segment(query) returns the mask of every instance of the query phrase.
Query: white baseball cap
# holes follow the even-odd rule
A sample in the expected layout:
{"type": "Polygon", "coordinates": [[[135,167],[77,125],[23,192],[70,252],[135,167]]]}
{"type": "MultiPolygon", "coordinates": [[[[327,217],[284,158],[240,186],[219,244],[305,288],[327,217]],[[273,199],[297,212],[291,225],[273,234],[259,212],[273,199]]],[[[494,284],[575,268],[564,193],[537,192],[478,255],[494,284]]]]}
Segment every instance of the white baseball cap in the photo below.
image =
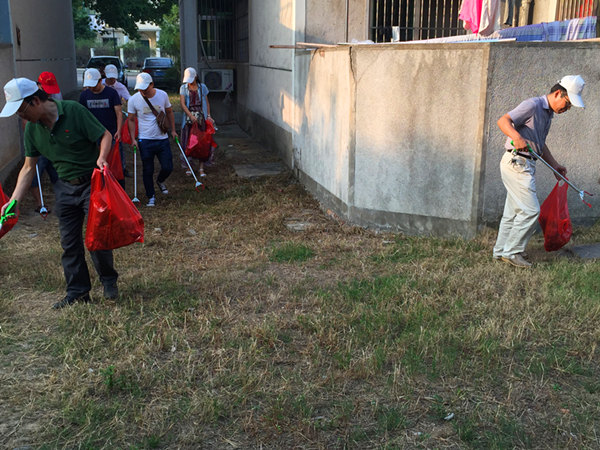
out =
{"type": "Polygon", "coordinates": [[[189,67],[185,69],[182,83],[192,83],[195,79],[197,75],[197,73],[195,69],[191,67],[189,67]]]}
{"type": "Polygon", "coordinates": [[[101,74],[99,70],[94,68],[90,68],[85,71],[84,75],[84,79],[83,86],[86,87],[93,87],[97,85],[99,80],[101,79],[101,74]]]}
{"type": "Polygon", "coordinates": [[[149,85],[153,82],[151,75],[145,72],[142,72],[137,75],[134,90],[143,90],[147,89],[149,85]]]}
{"type": "Polygon", "coordinates": [[[569,75],[563,77],[559,82],[560,85],[567,90],[567,93],[570,101],[573,106],[584,108],[584,104],[582,99],[581,94],[585,85],[585,82],[581,76],[577,75],[569,75]]]}
{"type": "Polygon", "coordinates": [[[112,64],[109,64],[105,66],[104,73],[105,71],[106,78],[118,78],[119,74],[118,75],[118,70],[116,66],[112,64]]]}
{"type": "Polygon", "coordinates": [[[37,83],[26,78],[17,78],[11,80],[4,85],[4,93],[6,100],[6,104],[0,113],[0,117],[9,117],[16,113],[23,102],[24,98],[28,97],[38,91],[37,83]]]}

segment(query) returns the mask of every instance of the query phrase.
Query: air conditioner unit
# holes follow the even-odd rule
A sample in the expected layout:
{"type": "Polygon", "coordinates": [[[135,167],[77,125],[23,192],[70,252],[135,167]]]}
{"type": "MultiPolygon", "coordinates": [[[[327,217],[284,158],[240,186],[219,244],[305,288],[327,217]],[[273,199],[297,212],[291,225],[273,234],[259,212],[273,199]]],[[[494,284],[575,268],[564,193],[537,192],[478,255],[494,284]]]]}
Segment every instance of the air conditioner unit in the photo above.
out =
{"type": "Polygon", "coordinates": [[[204,69],[202,72],[202,81],[208,88],[212,92],[221,92],[232,91],[234,87],[233,69],[204,69]]]}

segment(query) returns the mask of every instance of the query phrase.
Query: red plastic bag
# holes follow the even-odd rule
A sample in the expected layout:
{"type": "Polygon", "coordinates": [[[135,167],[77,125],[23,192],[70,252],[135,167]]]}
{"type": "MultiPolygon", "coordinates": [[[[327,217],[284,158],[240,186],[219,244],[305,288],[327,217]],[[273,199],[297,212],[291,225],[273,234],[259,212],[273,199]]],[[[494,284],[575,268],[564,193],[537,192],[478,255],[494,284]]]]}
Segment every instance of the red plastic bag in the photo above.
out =
{"type": "Polygon", "coordinates": [[[119,140],[115,140],[114,146],[109,153],[107,160],[109,167],[111,172],[117,180],[124,180],[124,177],[119,147],[119,140]]]}
{"type": "MultiPolygon", "coordinates": [[[[17,211],[16,216],[8,219],[2,224],[2,228],[0,230],[0,239],[13,228],[18,221],[18,213],[17,211]]],[[[0,208],[9,201],[10,198],[4,194],[4,193],[0,184],[0,208]]]]}
{"type": "Polygon", "coordinates": [[[137,242],[144,242],[144,224],[142,216],[108,168],[102,170],[94,169],[91,182],[91,190],[87,225],[85,239],[85,246],[91,251],[116,249],[137,242]]]}
{"type": "Polygon", "coordinates": [[[541,206],[540,215],[538,219],[544,235],[544,247],[548,252],[557,250],[564,246],[570,240],[572,233],[572,227],[569,214],[567,200],[567,195],[568,185],[563,182],[562,187],[558,181],[554,188],[541,206]]]}
{"type": "Polygon", "coordinates": [[[194,122],[191,127],[188,141],[185,152],[186,156],[196,158],[206,162],[211,157],[211,149],[217,145],[213,138],[215,132],[214,127],[210,121],[206,121],[206,130],[204,131],[200,130],[197,122],[194,122]]]}
{"type": "MultiPolygon", "coordinates": [[[[128,121],[126,118],[125,121],[122,127],[121,132],[121,142],[131,145],[132,145],[132,140],[129,132],[128,121]]],[[[137,138],[138,134],[138,121],[136,116],[135,123],[135,135],[137,138]]]]}

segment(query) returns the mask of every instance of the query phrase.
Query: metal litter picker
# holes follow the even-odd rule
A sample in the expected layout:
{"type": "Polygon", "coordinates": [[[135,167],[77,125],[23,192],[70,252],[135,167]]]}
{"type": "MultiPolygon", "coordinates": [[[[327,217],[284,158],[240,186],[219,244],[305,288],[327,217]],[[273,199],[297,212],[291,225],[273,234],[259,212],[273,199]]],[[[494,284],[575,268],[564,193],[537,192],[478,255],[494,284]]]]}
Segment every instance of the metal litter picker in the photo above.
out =
{"type": "Polygon", "coordinates": [[[137,147],[133,145],[133,153],[134,159],[133,163],[134,173],[134,197],[132,200],[133,203],[139,203],[140,201],[137,197],[137,156],[136,158],[137,152],[137,147]]]}
{"type": "Polygon", "coordinates": [[[40,197],[41,206],[39,210],[39,214],[41,215],[43,219],[46,219],[49,213],[47,209],[44,204],[44,202],[41,184],[39,169],[38,165],[36,163],[36,174],[37,178],[40,197]]]}
{"type": "Polygon", "coordinates": [[[578,188],[565,177],[557,171],[547,162],[531,148],[528,142],[527,144],[527,149],[534,157],[538,159],[545,165],[549,168],[573,189],[578,192],[580,198],[584,204],[591,208],[593,206],[584,200],[584,195],[593,196],[593,194],[578,188]]]}
{"type": "Polygon", "coordinates": [[[204,187],[203,183],[199,182],[196,176],[182,147],[180,144],[179,139],[175,136],[175,140],[186,162],[188,167],[194,178],[196,182],[195,188],[197,191],[200,187],[204,188],[204,187]]]}

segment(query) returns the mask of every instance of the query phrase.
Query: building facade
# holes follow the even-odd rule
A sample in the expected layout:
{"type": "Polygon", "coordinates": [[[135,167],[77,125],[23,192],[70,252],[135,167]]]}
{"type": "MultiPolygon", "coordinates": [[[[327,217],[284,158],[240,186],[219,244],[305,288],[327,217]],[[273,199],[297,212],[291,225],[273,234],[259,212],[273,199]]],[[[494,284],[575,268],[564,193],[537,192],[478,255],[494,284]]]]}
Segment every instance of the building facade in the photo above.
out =
{"type": "MultiPolygon", "coordinates": [[[[599,42],[483,42],[466,44],[372,43],[394,26],[394,21],[377,22],[378,5],[399,3],[362,0],[282,0],[249,2],[238,0],[181,0],[182,64],[208,70],[223,68],[234,70],[235,118],[251,135],[278,151],[297,177],[323,204],[354,224],[409,233],[474,236],[483,224],[497,222],[501,217],[505,193],[497,168],[503,152],[503,136],[496,124],[497,119],[524,99],[544,94],[565,74],[581,74],[588,82],[585,93],[590,102],[585,111],[577,108],[556,118],[547,144],[585,190],[592,191],[597,182],[598,163],[588,143],[599,141],[600,133],[594,125],[600,118],[594,100],[600,92],[599,42]],[[228,14],[233,32],[224,40],[227,29],[216,23],[225,2],[231,10],[228,14]],[[233,41],[233,49],[220,53],[213,51],[226,41],[233,41]]],[[[419,21],[412,21],[411,35],[432,38],[459,32],[450,19],[445,27],[425,27],[426,14],[421,8],[419,21]]],[[[598,206],[589,210],[574,196],[569,201],[574,222],[592,222],[598,218],[598,206]]],[[[553,187],[555,179],[539,167],[539,197],[543,199],[553,187]]],[[[530,9],[520,15],[530,17],[537,13],[530,9]]],[[[211,106],[220,102],[213,96],[211,106]]]]}

